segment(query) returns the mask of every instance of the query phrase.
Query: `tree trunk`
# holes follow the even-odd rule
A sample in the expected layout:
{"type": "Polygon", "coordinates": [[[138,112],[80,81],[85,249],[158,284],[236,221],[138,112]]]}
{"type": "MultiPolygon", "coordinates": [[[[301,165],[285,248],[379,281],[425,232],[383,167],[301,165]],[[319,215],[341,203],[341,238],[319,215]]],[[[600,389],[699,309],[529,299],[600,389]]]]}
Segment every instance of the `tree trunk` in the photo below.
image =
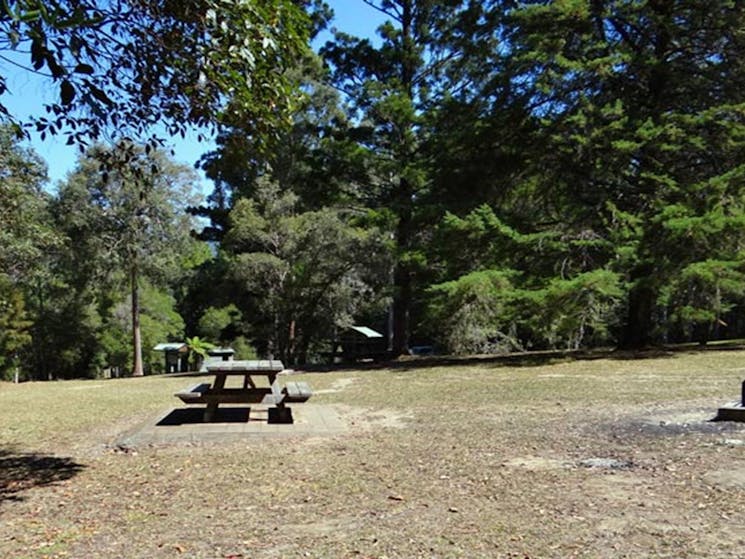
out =
{"type": "Polygon", "coordinates": [[[619,345],[623,349],[641,349],[650,344],[652,340],[652,314],[654,306],[655,293],[646,280],[642,280],[632,288],[629,294],[628,313],[619,345]]]}
{"type": "Polygon", "coordinates": [[[131,296],[132,302],[131,307],[132,315],[133,365],[132,376],[138,377],[144,375],[142,359],[139,300],[138,281],[138,274],[137,265],[133,264],[131,268],[131,296]]]}
{"type": "Polygon", "coordinates": [[[296,365],[296,321],[293,319],[291,319],[289,325],[288,332],[287,353],[286,360],[288,364],[292,365],[296,365]]]}
{"type": "Polygon", "coordinates": [[[393,303],[393,336],[392,351],[394,357],[409,353],[410,316],[411,298],[412,294],[411,275],[405,265],[398,263],[394,273],[394,287],[395,291],[393,303]]]}
{"type": "Polygon", "coordinates": [[[411,249],[412,195],[410,184],[403,177],[400,181],[397,202],[399,217],[396,233],[396,242],[398,253],[393,272],[393,285],[394,289],[393,302],[393,332],[392,349],[393,357],[409,353],[410,315],[412,295],[412,274],[406,253],[411,249]]]}
{"type": "MultiPolygon", "coordinates": [[[[409,353],[410,317],[412,298],[412,273],[407,254],[411,250],[412,240],[411,232],[413,219],[414,187],[405,175],[400,178],[394,202],[399,218],[396,233],[396,244],[398,252],[393,274],[393,288],[394,286],[392,328],[393,332],[392,347],[393,358],[409,353]]],[[[401,8],[402,57],[400,71],[401,83],[408,98],[414,103],[414,81],[416,58],[413,54],[415,50],[414,33],[414,2],[409,0],[402,3],[401,8]]],[[[413,122],[401,123],[398,160],[403,170],[411,163],[414,150],[412,133],[413,122]]]]}

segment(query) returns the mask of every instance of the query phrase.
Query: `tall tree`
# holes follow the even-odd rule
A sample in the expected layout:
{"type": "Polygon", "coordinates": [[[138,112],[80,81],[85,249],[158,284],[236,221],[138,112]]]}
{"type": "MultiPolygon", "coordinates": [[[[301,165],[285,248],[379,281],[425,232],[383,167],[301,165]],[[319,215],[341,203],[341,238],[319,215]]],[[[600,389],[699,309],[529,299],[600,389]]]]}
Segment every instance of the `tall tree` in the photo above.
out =
{"type": "MultiPolygon", "coordinates": [[[[592,267],[609,267],[623,274],[630,288],[625,326],[620,334],[622,345],[638,347],[666,335],[666,316],[680,312],[664,306],[682,304],[684,297],[671,297],[667,285],[677,283],[711,258],[710,272],[724,280],[741,264],[743,209],[743,82],[745,74],[742,28],[745,10],[739,3],[720,1],[704,3],[685,0],[613,1],[568,1],[522,3],[510,13],[509,53],[516,69],[514,86],[528,90],[541,125],[537,140],[543,152],[533,156],[526,186],[543,200],[544,221],[574,237],[582,235],[605,240],[615,249],[596,256],[592,267]]],[[[580,271],[588,262],[576,261],[564,271],[580,271]]],[[[716,292],[717,281],[710,281],[707,288],[716,292]]]]}
{"type": "Polygon", "coordinates": [[[254,332],[266,353],[277,356],[289,364],[305,362],[313,345],[328,340],[336,326],[352,324],[353,317],[376,298],[369,279],[385,256],[382,243],[374,230],[357,226],[349,213],[329,208],[303,212],[297,210],[298,198],[292,192],[280,189],[276,183],[261,180],[254,197],[240,199],[231,213],[231,228],[223,243],[230,257],[232,278],[242,296],[240,302],[244,316],[251,317],[254,332]]]}
{"type": "Polygon", "coordinates": [[[323,54],[333,67],[335,83],[346,93],[351,102],[351,112],[360,120],[354,137],[369,151],[372,162],[372,174],[366,196],[373,205],[391,217],[396,256],[392,272],[392,351],[397,355],[408,351],[415,276],[422,263],[421,240],[418,235],[428,217],[421,204],[431,182],[422,147],[427,137],[425,123],[428,116],[458,80],[457,75],[447,73],[460,54],[449,40],[459,26],[480,17],[479,3],[447,0],[362,0],[388,19],[378,30],[382,42],[376,47],[370,40],[337,33],[335,40],[324,47],[323,54]]]}
{"type": "MultiPolygon", "coordinates": [[[[29,149],[21,147],[10,125],[0,125],[0,292],[0,372],[19,358],[23,350],[27,348],[33,328],[33,313],[28,301],[38,295],[39,285],[45,283],[49,275],[48,265],[52,256],[61,245],[61,238],[54,229],[49,209],[50,196],[44,192],[43,186],[47,179],[45,163],[29,149]]],[[[44,325],[36,324],[37,329],[44,325]]]]}
{"type": "Polygon", "coordinates": [[[58,242],[48,218],[47,205],[50,197],[41,189],[47,180],[46,165],[34,152],[21,146],[9,125],[0,125],[0,270],[15,281],[28,280],[32,274],[41,271],[44,253],[58,242]]]}
{"type": "Polygon", "coordinates": [[[88,282],[114,272],[116,279],[125,278],[129,286],[132,335],[133,375],[143,375],[141,343],[139,285],[143,275],[161,284],[178,269],[181,254],[188,250],[192,222],[185,210],[192,198],[192,189],[197,177],[191,169],[174,163],[161,152],[144,149],[128,143],[121,143],[111,148],[96,146],[82,156],[75,171],[61,187],[58,204],[63,228],[71,235],[75,246],[72,254],[82,258],[81,270],[89,270],[88,282]]]}
{"type": "Polygon", "coordinates": [[[279,135],[271,150],[261,149],[267,140],[248,133],[240,123],[223,131],[217,138],[217,148],[201,158],[200,165],[209,179],[214,180],[214,189],[208,198],[208,206],[194,209],[197,214],[209,218],[211,222],[202,235],[212,241],[219,241],[228,229],[227,215],[238,199],[253,196],[258,181],[269,177],[283,189],[291,190],[299,197],[298,204],[304,209],[315,209],[328,205],[348,204],[353,201],[360,205],[353,192],[364,176],[364,160],[357,145],[344,135],[349,126],[339,94],[328,82],[328,73],[317,55],[310,54],[297,61],[297,65],[287,71],[288,79],[298,84],[304,93],[292,116],[291,125],[279,135]]]}

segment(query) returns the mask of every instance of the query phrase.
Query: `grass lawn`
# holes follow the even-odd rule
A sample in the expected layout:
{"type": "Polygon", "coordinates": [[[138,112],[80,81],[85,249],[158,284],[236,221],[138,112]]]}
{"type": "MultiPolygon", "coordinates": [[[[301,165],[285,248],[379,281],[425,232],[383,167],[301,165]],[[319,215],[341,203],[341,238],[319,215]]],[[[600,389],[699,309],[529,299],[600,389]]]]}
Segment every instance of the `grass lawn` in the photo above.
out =
{"type": "Polygon", "coordinates": [[[0,558],[141,558],[368,557],[609,558],[745,558],[745,424],[708,422],[719,406],[737,398],[745,372],[745,351],[720,349],[638,356],[610,355],[574,360],[469,360],[458,362],[406,362],[389,369],[349,370],[302,375],[315,391],[311,403],[333,406],[348,426],[346,432],[331,436],[149,446],[123,453],[113,445],[119,436],[161,411],[180,406],[172,394],[190,383],[190,379],[170,377],[0,385],[0,558]]]}

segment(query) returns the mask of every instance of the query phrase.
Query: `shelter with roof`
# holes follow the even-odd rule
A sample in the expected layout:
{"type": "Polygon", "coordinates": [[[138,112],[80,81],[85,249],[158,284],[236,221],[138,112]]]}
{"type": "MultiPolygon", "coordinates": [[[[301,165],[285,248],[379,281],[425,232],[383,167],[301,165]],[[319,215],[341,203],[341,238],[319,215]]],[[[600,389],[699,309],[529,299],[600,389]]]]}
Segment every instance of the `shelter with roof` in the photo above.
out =
{"type": "Polygon", "coordinates": [[[187,372],[189,369],[189,349],[186,343],[182,342],[173,342],[169,343],[161,343],[154,346],[153,350],[164,352],[165,368],[165,373],[187,372]]]}
{"type": "Polygon", "coordinates": [[[334,344],[334,357],[339,356],[346,361],[354,361],[366,359],[382,359],[388,356],[387,345],[387,341],[384,335],[366,326],[350,326],[339,335],[337,340],[334,344]]]}

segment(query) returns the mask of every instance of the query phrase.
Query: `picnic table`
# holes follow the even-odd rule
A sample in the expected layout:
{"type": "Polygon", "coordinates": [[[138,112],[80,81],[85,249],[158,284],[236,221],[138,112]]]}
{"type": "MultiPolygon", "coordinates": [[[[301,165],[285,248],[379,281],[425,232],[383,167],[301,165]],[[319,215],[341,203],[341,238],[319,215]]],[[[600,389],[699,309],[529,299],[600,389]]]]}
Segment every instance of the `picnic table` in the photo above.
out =
{"type": "Polygon", "coordinates": [[[310,398],[311,392],[306,383],[289,382],[281,389],[276,377],[284,370],[283,362],[275,360],[241,360],[214,363],[207,366],[207,372],[214,376],[214,382],[198,384],[174,395],[189,404],[206,404],[204,415],[204,422],[215,421],[220,403],[260,403],[268,406],[268,419],[270,423],[293,423],[291,408],[285,405],[289,402],[303,402],[310,398]],[[227,380],[229,376],[242,377],[242,387],[226,387],[227,380]]]}

